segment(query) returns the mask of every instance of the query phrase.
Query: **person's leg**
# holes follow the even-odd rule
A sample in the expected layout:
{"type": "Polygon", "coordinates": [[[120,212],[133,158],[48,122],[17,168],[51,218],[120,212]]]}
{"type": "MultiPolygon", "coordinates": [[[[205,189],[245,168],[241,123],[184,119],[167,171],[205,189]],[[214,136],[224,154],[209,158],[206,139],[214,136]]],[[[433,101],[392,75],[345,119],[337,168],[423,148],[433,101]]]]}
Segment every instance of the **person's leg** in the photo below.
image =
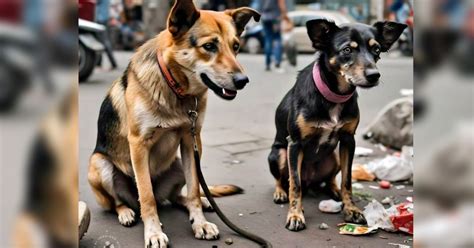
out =
{"type": "Polygon", "coordinates": [[[271,21],[264,21],[262,25],[263,25],[264,37],[264,44],[265,60],[266,70],[270,70],[271,59],[273,43],[273,37],[272,39],[273,33],[273,25],[271,21]]]}
{"type": "Polygon", "coordinates": [[[282,38],[280,30],[278,29],[279,30],[275,30],[273,39],[274,41],[274,52],[276,67],[279,68],[282,60],[283,47],[282,42],[282,38]]]}

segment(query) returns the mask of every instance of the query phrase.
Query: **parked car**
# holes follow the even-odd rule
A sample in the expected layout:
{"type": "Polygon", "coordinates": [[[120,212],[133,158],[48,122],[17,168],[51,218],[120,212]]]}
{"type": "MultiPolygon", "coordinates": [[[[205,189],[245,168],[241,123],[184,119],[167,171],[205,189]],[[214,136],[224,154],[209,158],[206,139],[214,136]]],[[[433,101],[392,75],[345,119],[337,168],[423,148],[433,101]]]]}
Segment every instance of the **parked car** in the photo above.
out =
{"type": "Polygon", "coordinates": [[[293,38],[296,43],[297,48],[298,52],[314,52],[314,49],[308,36],[306,28],[306,22],[310,20],[317,19],[324,19],[333,20],[337,26],[346,23],[352,23],[356,21],[351,17],[342,13],[335,11],[293,11],[288,13],[288,15],[294,26],[292,33],[293,38]]]}
{"type": "MultiPolygon", "coordinates": [[[[356,21],[352,17],[336,11],[318,11],[305,10],[301,11],[292,11],[288,13],[288,16],[293,23],[294,28],[291,34],[292,35],[291,39],[295,41],[298,52],[313,52],[314,50],[307,35],[306,26],[306,22],[313,19],[326,19],[333,20],[338,25],[346,23],[352,23],[356,21]]],[[[264,39],[263,28],[261,24],[257,24],[253,25],[250,25],[245,31],[242,36],[243,46],[242,51],[254,54],[263,51],[264,39]]]]}

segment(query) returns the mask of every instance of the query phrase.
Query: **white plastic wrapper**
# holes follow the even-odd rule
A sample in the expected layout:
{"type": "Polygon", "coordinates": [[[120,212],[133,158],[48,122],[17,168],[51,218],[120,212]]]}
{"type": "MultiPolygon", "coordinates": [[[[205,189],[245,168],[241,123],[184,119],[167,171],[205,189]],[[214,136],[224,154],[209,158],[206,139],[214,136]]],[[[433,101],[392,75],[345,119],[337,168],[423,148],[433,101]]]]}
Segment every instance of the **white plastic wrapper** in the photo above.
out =
{"type": "MultiPolygon", "coordinates": [[[[367,221],[367,225],[372,228],[373,227],[375,227],[383,229],[387,231],[396,231],[390,219],[390,215],[393,215],[389,212],[392,212],[392,208],[391,208],[387,210],[386,210],[382,204],[377,201],[378,200],[373,199],[370,203],[365,206],[363,213],[367,221]]],[[[396,208],[394,208],[396,212],[396,208]]]]}
{"type": "Polygon", "coordinates": [[[319,209],[321,212],[330,213],[337,213],[341,211],[342,209],[342,202],[338,202],[334,200],[330,199],[328,200],[322,200],[319,204],[319,209]]]}

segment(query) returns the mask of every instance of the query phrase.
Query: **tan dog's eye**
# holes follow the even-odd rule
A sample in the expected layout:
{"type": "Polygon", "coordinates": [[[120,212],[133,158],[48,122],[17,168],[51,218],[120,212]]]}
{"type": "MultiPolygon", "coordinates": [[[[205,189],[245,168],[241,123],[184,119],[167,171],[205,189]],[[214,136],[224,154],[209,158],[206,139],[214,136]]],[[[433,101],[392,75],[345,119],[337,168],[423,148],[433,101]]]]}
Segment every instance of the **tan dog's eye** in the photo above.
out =
{"type": "Polygon", "coordinates": [[[215,52],[217,51],[217,47],[215,43],[209,42],[210,43],[205,43],[203,46],[203,48],[207,51],[211,52],[215,52]]]}
{"type": "Polygon", "coordinates": [[[238,52],[240,48],[240,44],[238,43],[234,43],[233,48],[234,51],[237,52],[238,52]]]}

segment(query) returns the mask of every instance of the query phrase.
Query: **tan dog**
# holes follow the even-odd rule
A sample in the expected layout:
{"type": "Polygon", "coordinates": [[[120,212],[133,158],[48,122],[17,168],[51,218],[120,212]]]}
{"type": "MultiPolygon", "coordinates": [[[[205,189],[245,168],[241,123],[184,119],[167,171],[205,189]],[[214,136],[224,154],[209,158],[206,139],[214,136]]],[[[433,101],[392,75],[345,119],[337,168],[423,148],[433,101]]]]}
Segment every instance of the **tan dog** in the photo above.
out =
{"type": "MultiPolygon", "coordinates": [[[[98,202],[102,207],[116,211],[121,224],[128,226],[134,222],[138,207],[144,224],[145,247],[166,247],[169,239],[162,231],[157,211],[157,201],[169,200],[188,209],[190,220],[196,239],[217,239],[219,232],[217,226],[207,221],[203,214],[198,180],[193,155],[193,140],[190,130],[191,124],[188,114],[188,110],[197,110],[198,116],[196,129],[199,151],[202,151],[200,134],[207,102],[207,89],[209,88],[222,98],[229,100],[235,98],[238,90],[244,87],[248,80],[236,58],[239,47],[239,37],[248,21],[253,17],[258,21],[260,14],[249,8],[242,8],[220,12],[197,10],[191,0],[177,0],[168,18],[168,28],[139,48],[122,77],[114,82],[102,104],[98,122],[98,134],[96,148],[90,159],[88,178],[98,202]],[[187,196],[180,195],[181,188],[186,182],[187,188],[187,196]],[[181,159],[177,158],[178,146],[181,153],[181,159]]],[[[241,189],[234,186],[222,185],[211,188],[214,195],[226,195],[236,193],[241,189]]]]}

